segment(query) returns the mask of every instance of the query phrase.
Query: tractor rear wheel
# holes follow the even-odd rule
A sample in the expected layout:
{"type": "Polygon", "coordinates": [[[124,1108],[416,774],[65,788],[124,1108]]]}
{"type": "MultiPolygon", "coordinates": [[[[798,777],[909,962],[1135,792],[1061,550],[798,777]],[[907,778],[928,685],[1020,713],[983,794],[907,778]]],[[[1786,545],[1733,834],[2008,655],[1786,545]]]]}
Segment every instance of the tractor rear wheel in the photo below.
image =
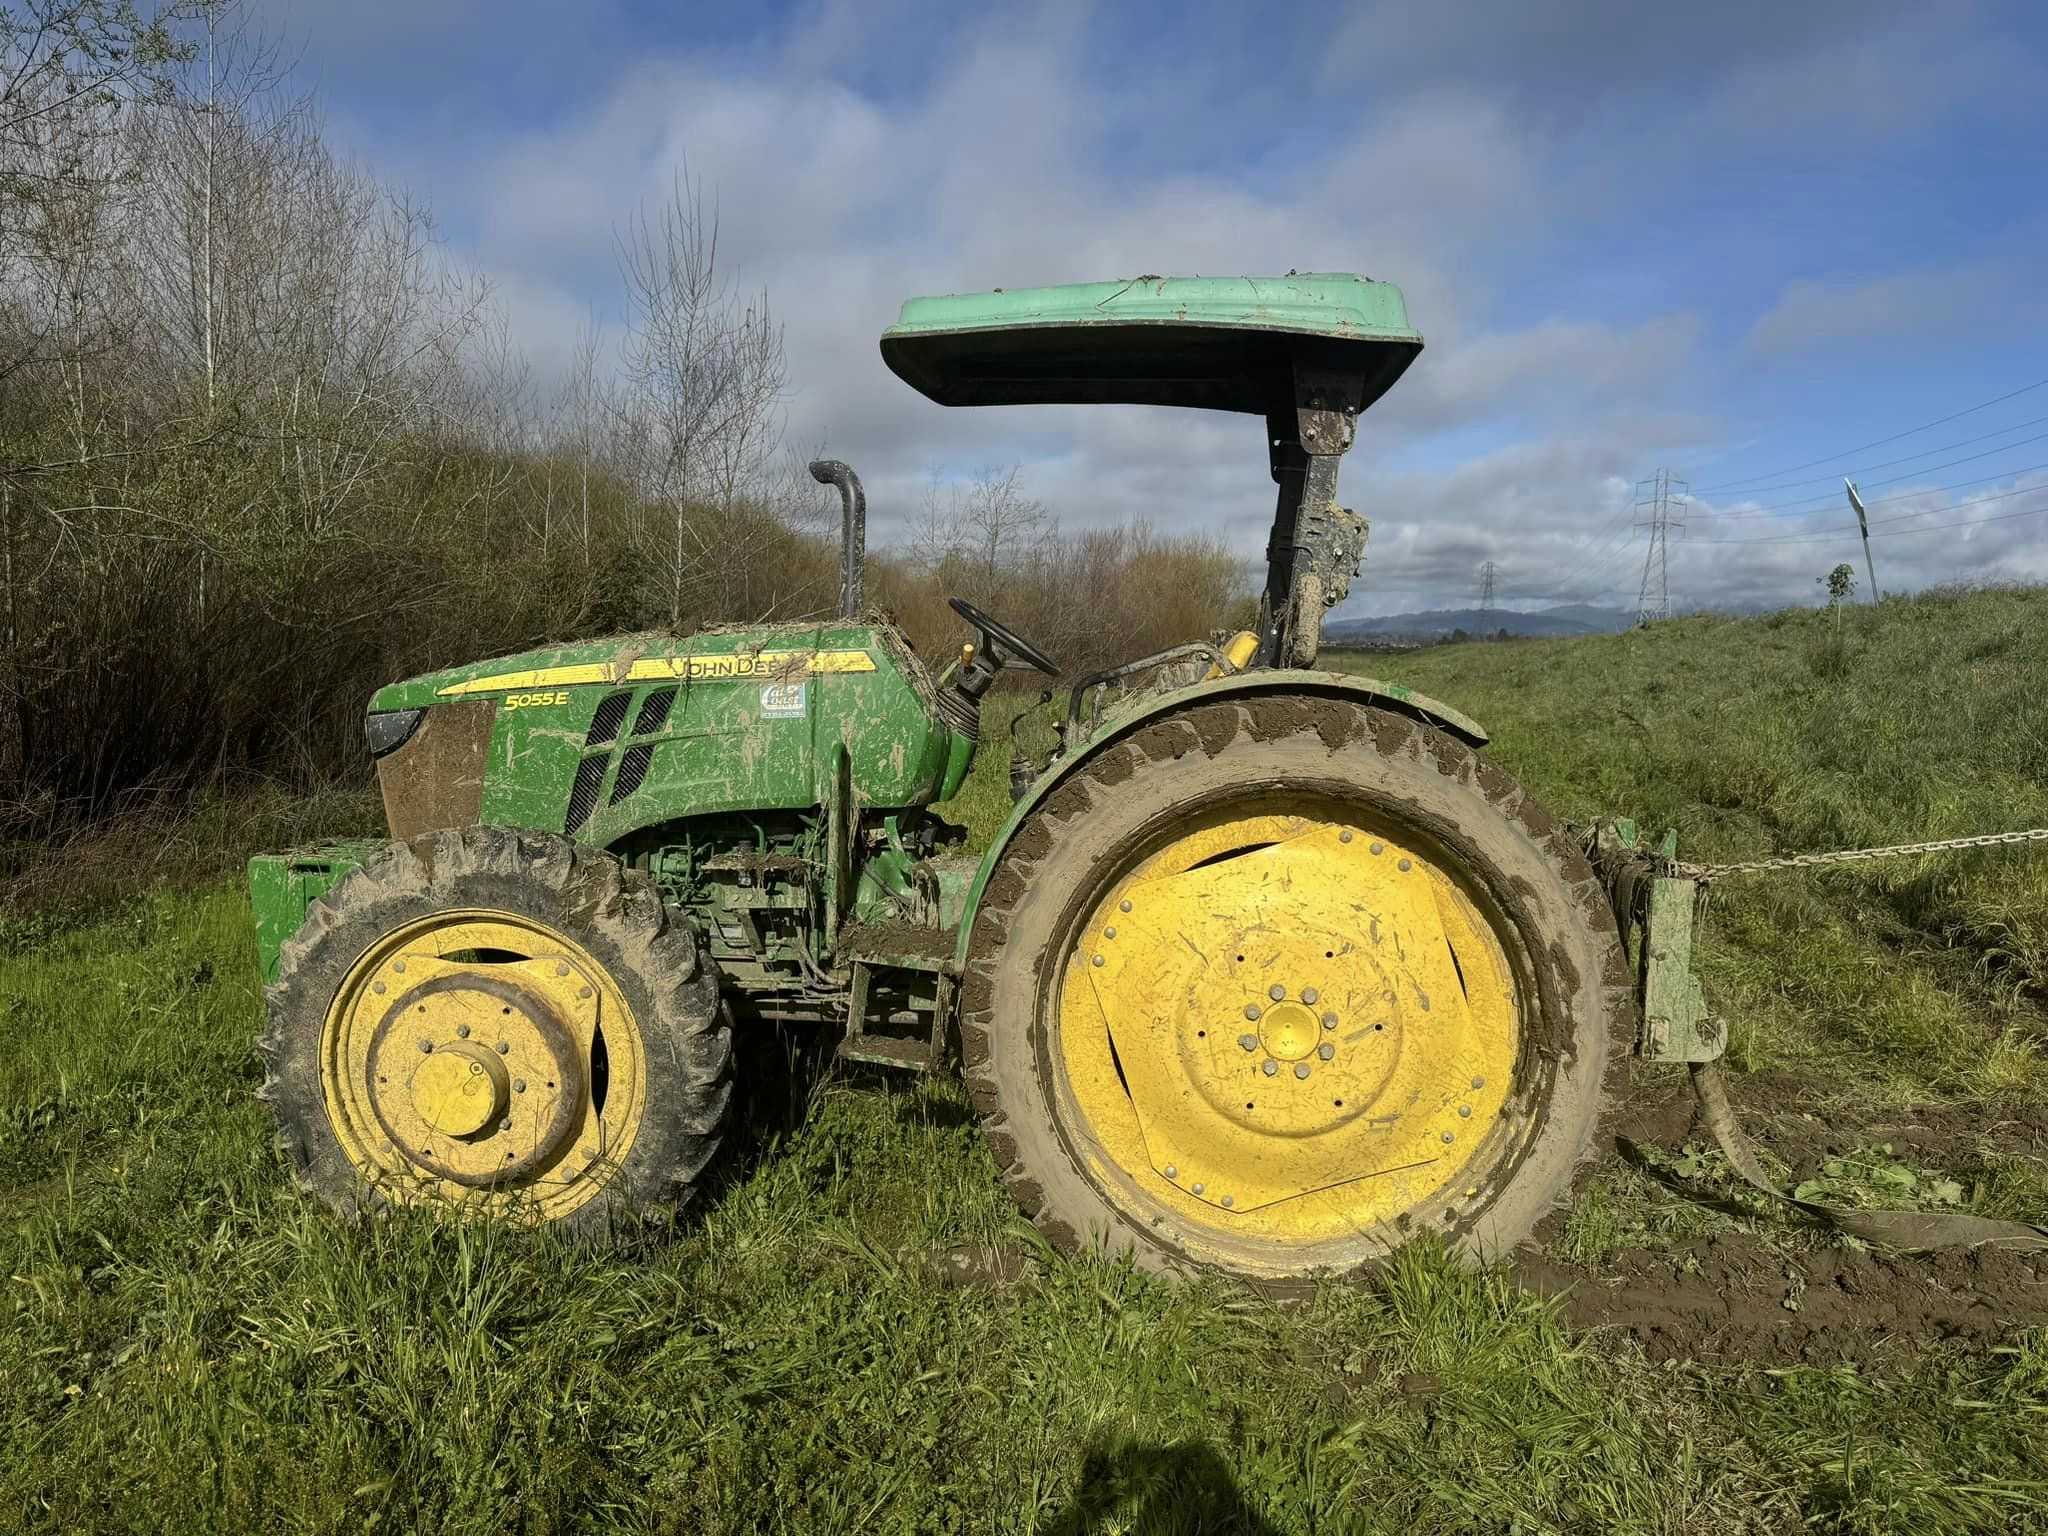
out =
{"type": "Polygon", "coordinates": [[[1209,1266],[1282,1287],[1318,1272],[1349,1272],[1426,1230],[1474,1253],[1497,1254],[1528,1236],[1589,1154],[1632,1004],[1616,928],[1597,881],[1568,837],[1507,775],[1437,729],[1348,699],[1288,693],[1192,707],[1099,750],[1018,829],[991,878],[975,921],[961,1017],[965,1072],[992,1147],[1022,1208],[1063,1247],[1098,1240],[1151,1266],[1209,1266]]]}
{"type": "Polygon", "coordinates": [[[731,1089],[730,1025],[711,962],[649,884],[607,855],[546,834],[477,827],[397,843],[317,902],[281,953],[277,981],[266,989],[265,1087],[290,1164],[306,1186],[338,1209],[440,1202],[589,1235],[621,1236],[684,1205],[719,1142],[731,1089]]]}

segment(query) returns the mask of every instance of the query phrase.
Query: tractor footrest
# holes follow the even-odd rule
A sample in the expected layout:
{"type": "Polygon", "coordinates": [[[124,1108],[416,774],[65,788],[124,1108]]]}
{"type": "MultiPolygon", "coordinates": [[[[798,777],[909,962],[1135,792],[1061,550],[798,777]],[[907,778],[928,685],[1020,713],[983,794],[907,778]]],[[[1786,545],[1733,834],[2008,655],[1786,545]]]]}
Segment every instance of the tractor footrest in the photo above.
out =
{"type": "Polygon", "coordinates": [[[937,1070],[944,1062],[947,1023],[951,1013],[956,982],[938,955],[890,958],[856,957],[852,962],[845,1036],[837,1051],[842,1058],[878,1065],[925,1071],[937,1070]]]}

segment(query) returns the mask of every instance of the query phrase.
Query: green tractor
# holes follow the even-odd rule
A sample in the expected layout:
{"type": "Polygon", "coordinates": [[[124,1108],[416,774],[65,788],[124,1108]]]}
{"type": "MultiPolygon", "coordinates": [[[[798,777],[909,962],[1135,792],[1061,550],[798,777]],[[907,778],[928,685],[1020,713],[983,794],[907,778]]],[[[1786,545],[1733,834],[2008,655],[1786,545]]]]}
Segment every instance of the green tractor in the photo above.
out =
{"type": "MultiPolygon", "coordinates": [[[[250,872],[267,1004],[264,1092],[302,1182],[339,1208],[446,1201],[585,1234],[628,1232],[687,1203],[729,1131],[736,1029],[823,1025],[848,1059],[928,1072],[957,1059],[992,1151],[1020,1206],[1053,1241],[1273,1281],[1353,1269],[1423,1231],[1491,1253],[1526,1238],[1591,1150],[1607,1080],[1637,1027],[1649,945],[1628,958],[1610,891],[1574,838],[1481,753],[1486,735],[1456,710],[1393,684],[1315,670],[1322,619],[1361,567],[1367,524],[1337,503],[1337,471],[1358,420],[1421,351],[1397,288],[1346,274],[1281,278],[1159,279],[911,300],[880,343],[886,365],[940,404],[1127,403],[1243,412],[1262,420],[1278,495],[1257,627],[1074,680],[1055,751],[1013,773],[1014,811],[978,860],[931,807],[960,790],[977,749],[985,697],[1006,668],[1059,669],[1030,639],[956,598],[977,639],[937,674],[861,602],[865,499],[844,464],[811,466],[840,490],[845,519],[841,603],[831,620],[588,641],[433,673],[381,689],[366,723],[392,839],[257,857],[250,872]]],[[[1667,1058],[1714,1052],[1663,1019],[1667,1058]]]]}

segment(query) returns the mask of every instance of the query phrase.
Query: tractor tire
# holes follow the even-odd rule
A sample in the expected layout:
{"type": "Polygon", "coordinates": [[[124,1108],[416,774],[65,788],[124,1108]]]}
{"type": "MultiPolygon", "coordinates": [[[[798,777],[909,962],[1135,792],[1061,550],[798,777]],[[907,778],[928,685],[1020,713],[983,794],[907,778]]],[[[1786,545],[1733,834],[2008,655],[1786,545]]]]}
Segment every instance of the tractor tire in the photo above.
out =
{"type": "Polygon", "coordinates": [[[722,1141],[732,1086],[731,1028],[714,965],[686,923],[666,909],[652,885],[609,855],[545,833],[472,826],[396,843],[312,904],[297,934],[283,946],[259,1048],[284,1156],[302,1186],[342,1213],[439,1200],[580,1236],[620,1241],[671,1218],[687,1204],[722,1141]],[[423,1086],[428,1061],[443,1078],[423,1086]]]}
{"type": "Polygon", "coordinates": [[[973,925],[960,1022],[964,1074],[991,1149],[1020,1207],[1055,1244],[1071,1252],[1095,1243],[1153,1268],[1222,1270],[1284,1295],[1315,1275],[1352,1273],[1428,1231],[1466,1253],[1491,1259],[1528,1238],[1589,1157],[1634,1018],[1627,967],[1606,896],[1572,839],[1508,775],[1447,734],[1411,718],[1334,697],[1300,693],[1191,706],[1104,746],[1047,796],[1015,833],[990,877],[973,925]],[[1383,951],[1379,913],[1398,897],[1417,932],[1441,933],[1435,960],[1412,938],[1383,951]],[[1431,1001],[1401,964],[1438,965],[1447,948],[1460,997],[1431,1001]],[[1450,1043],[1491,1057],[1502,1069],[1448,1068],[1450,1043]],[[1415,1137],[1405,1164],[1386,1150],[1395,1135],[1415,1137]],[[1219,1200],[1264,1179],[1264,1196],[1219,1200]],[[1164,926],[1141,932],[1149,908],[1164,926]]]}

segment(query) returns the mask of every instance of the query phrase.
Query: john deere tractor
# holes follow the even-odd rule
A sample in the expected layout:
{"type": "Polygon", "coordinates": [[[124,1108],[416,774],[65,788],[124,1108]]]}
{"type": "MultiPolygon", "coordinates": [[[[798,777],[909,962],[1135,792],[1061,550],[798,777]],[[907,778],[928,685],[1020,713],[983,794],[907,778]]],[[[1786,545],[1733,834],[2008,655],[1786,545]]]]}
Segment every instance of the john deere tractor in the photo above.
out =
{"type": "Polygon", "coordinates": [[[1358,422],[1422,350],[1397,288],[1344,273],[1129,281],[910,300],[880,342],[884,364],[934,401],[950,405],[1135,404],[1244,413],[1262,426],[1277,497],[1257,625],[1069,682],[1056,749],[1019,762],[1010,819],[978,859],[933,807],[962,788],[984,728],[983,703],[1005,669],[1060,670],[1032,640],[961,599],[952,604],[976,638],[938,673],[862,601],[865,498],[844,464],[812,465],[843,497],[843,591],[830,620],[593,640],[436,672],[381,689],[366,720],[391,839],[258,857],[250,873],[266,988],[265,1087],[293,1168],[339,1208],[441,1201],[600,1236],[671,1216],[699,1186],[730,1125],[735,1031],[806,1024],[832,1031],[845,1058],[926,1072],[957,1060],[997,1163],[1022,1209],[1060,1246],[1099,1242],[1151,1264],[1208,1266],[1267,1281],[1354,1268],[1423,1230],[1484,1252],[1520,1241],[1558,1198],[1591,1145],[1606,1078],[1640,1024],[1656,1055],[1708,1054],[1685,975],[1651,990],[1675,1003],[1639,1017],[1651,945],[1627,958],[1612,896],[1575,839],[1483,754],[1485,732],[1457,710],[1393,684],[1316,670],[1321,623],[1360,569],[1368,525],[1337,502],[1337,470],[1358,422]]]}

